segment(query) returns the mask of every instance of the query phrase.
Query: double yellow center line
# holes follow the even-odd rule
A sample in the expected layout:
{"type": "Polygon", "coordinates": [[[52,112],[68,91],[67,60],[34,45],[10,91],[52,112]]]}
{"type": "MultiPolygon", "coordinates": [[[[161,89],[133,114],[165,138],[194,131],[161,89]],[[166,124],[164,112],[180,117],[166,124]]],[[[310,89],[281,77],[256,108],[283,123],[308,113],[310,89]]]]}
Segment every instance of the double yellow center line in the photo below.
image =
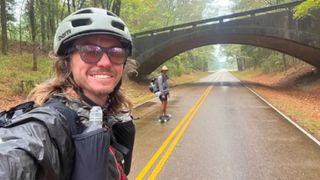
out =
{"type": "Polygon", "coordinates": [[[174,137],[174,139],[162,157],[159,161],[150,175],[148,179],[155,179],[155,178],[158,174],[165,163],[169,157],[175,146],[178,142],[186,129],[190,123],[194,116],[209,93],[213,86],[209,86],[197,101],[195,104],[188,112],[172,132],[149,161],[136,178],[136,180],[142,180],[147,173],[154,164],[159,157],[171,141],[174,137]]]}

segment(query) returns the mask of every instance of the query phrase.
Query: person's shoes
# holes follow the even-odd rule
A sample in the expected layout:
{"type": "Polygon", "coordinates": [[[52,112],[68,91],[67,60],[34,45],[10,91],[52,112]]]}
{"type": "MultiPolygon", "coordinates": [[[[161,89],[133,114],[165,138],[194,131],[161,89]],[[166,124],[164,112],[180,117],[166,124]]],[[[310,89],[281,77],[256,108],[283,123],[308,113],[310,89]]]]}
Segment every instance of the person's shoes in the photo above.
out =
{"type": "Polygon", "coordinates": [[[166,119],[165,118],[164,116],[160,116],[158,121],[161,122],[162,122],[166,119]]]}
{"type": "Polygon", "coordinates": [[[165,118],[169,120],[169,118],[170,120],[172,116],[169,114],[164,115],[165,118]]]}
{"type": "Polygon", "coordinates": [[[167,115],[163,115],[161,116],[160,116],[158,121],[161,122],[167,122],[169,119],[167,115]]]}

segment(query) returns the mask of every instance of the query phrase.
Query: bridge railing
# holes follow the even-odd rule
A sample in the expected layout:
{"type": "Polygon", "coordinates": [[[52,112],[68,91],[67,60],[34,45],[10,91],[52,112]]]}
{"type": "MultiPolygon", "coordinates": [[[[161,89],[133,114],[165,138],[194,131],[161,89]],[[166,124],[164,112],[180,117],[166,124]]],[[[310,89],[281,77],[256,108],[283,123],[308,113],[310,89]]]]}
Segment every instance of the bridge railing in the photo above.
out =
{"type": "Polygon", "coordinates": [[[151,30],[135,33],[131,36],[135,37],[150,36],[151,36],[158,33],[168,32],[176,30],[179,30],[187,28],[200,26],[205,25],[209,23],[217,22],[221,23],[225,21],[226,20],[230,20],[230,19],[243,17],[250,16],[255,16],[259,14],[260,14],[277,10],[286,9],[291,9],[302,2],[304,1],[295,1],[293,2],[287,3],[256,9],[243,12],[235,13],[228,15],[220,16],[197,21],[170,26],[157,29],[151,30]]]}

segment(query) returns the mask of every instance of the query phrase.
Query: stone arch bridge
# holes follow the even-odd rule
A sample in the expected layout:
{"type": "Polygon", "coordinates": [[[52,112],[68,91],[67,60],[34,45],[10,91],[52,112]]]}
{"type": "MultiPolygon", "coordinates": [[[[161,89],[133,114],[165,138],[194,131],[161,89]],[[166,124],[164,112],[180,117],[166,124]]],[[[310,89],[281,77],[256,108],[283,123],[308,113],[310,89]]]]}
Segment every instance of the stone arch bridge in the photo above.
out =
{"type": "Polygon", "coordinates": [[[139,75],[129,74],[130,78],[137,79],[142,79],[152,72],[163,63],[170,58],[180,53],[199,47],[212,44],[244,44],[267,48],[288,54],[298,58],[316,67],[320,67],[320,11],[316,11],[312,12],[312,16],[299,20],[293,18],[292,8],[303,1],[296,1],[294,2],[238,13],[172,26],[133,34],[133,51],[132,58],[138,61],[139,66],[137,70],[139,75]]]}

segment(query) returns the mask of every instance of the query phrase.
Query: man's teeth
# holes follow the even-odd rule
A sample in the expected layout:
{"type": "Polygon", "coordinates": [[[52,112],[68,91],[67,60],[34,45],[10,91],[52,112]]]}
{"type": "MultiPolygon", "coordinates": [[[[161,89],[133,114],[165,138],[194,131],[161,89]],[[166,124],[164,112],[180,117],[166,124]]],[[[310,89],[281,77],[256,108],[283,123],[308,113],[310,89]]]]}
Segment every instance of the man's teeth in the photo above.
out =
{"type": "Polygon", "coordinates": [[[94,78],[110,78],[112,76],[106,75],[93,75],[94,78]]]}

